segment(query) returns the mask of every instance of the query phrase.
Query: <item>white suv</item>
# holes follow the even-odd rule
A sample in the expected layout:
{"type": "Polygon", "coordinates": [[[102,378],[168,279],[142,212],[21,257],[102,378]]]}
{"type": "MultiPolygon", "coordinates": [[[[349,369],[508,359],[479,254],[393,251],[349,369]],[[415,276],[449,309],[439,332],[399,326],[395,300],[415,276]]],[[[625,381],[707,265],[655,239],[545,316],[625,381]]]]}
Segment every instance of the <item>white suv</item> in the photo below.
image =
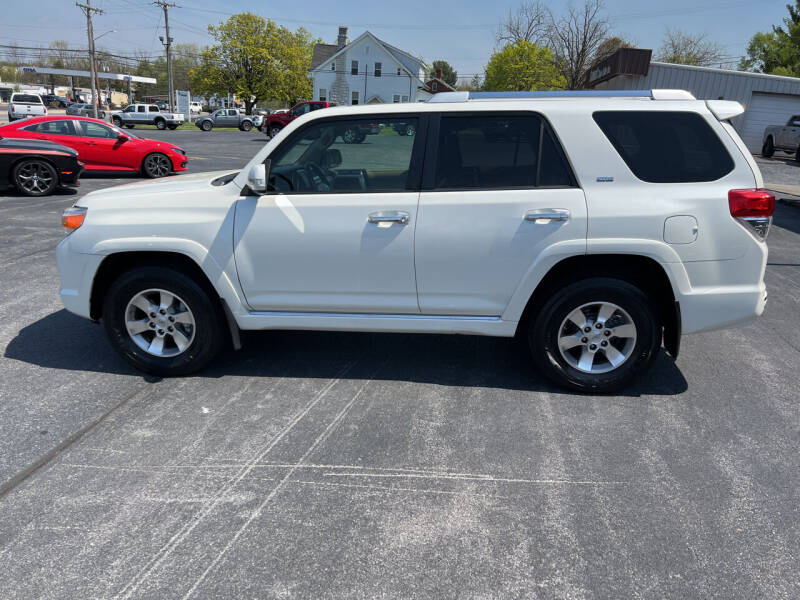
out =
{"type": "Polygon", "coordinates": [[[188,374],[206,365],[226,343],[239,347],[239,330],[280,329],[455,333],[528,338],[534,363],[543,374],[576,391],[605,392],[623,387],[648,368],[662,346],[677,357],[681,335],[748,322],[763,312],[765,301],[766,237],[775,205],[750,154],[727,120],[743,112],[742,105],[728,101],[699,101],[683,90],[649,92],[441,93],[425,104],[339,107],[309,113],[288,125],[238,173],[204,173],[156,183],[121,186],[84,195],[62,218],[70,233],[57,250],[63,303],[70,311],[103,323],[113,346],[139,370],[162,375],[188,374]],[[380,128],[360,144],[345,144],[343,134],[352,128],[380,128]],[[415,136],[396,136],[397,124],[413,125],[415,136]]]}

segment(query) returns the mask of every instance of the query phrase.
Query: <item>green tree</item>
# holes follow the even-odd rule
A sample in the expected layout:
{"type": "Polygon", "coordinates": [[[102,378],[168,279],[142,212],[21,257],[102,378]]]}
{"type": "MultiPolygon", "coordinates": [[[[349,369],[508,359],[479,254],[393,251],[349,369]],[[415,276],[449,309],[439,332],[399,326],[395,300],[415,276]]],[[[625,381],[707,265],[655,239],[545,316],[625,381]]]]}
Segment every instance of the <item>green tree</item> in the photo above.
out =
{"type": "Polygon", "coordinates": [[[239,13],[217,26],[209,26],[209,33],[215,38],[216,44],[203,51],[199,65],[191,70],[189,76],[194,91],[205,95],[234,93],[244,102],[248,113],[259,100],[276,99],[289,103],[311,96],[312,86],[309,76],[310,63],[315,41],[305,29],[301,28],[294,32],[271,21],[251,13],[239,13]]]}
{"type": "Polygon", "coordinates": [[[442,71],[442,80],[454,88],[458,80],[458,74],[448,62],[442,59],[433,61],[429,74],[429,78],[433,78],[438,76],[437,74],[440,68],[442,71]]]}
{"type": "Polygon", "coordinates": [[[787,5],[789,16],[783,19],[783,26],[773,26],[772,32],[760,32],[755,34],[748,44],[746,57],[742,59],[739,65],[740,69],[779,75],[800,77],[800,0],[796,0],[794,5],[787,5]]]}
{"type": "Polygon", "coordinates": [[[553,54],[548,48],[540,47],[531,42],[521,40],[515,43],[508,43],[503,48],[492,55],[486,67],[483,89],[490,91],[527,91],[553,89],[563,89],[566,84],[566,80],[555,65],[553,54]]]}

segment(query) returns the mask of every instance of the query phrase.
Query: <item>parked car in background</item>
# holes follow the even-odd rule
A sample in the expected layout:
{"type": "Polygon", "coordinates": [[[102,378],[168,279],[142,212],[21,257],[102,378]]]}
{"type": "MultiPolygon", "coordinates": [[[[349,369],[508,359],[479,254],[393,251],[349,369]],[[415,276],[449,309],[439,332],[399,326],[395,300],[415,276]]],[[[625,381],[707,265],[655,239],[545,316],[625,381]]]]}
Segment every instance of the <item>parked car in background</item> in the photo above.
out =
{"type": "Polygon", "coordinates": [[[261,131],[272,138],[291,122],[297,118],[312,111],[335,106],[335,103],[324,101],[309,101],[298,103],[290,109],[285,111],[281,110],[276,111],[265,117],[261,126],[261,131]]]}
{"type": "Polygon", "coordinates": [[[194,102],[190,102],[190,114],[198,114],[202,112],[202,106],[200,102],[192,101],[194,102]]]}
{"type": "Polygon", "coordinates": [[[155,178],[186,170],[188,161],[185,151],[177,145],[155,140],[143,139],[96,119],[82,117],[52,116],[34,118],[0,127],[0,137],[27,140],[42,140],[57,143],[76,150],[87,171],[109,171],[137,172],[147,177],[155,178]]]}
{"type": "Polygon", "coordinates": [[[800,161],[800,115],[794,115],[790,117],[785,125],[775,125],[766,127],[763,139],[762,156],[767,157],[772,157],[775,151],[780,151],[795,154],[795,160],[800,161]]]}
{"type": "Polygon", "coordinates": [[[48,141],[16,139],[0,139],[0,189],[15,188],[21,193],[28,196],[44,196],[52,194],[58,187],[79,186],[79,178],[84,166],[78,159],[78,153],[73,149],[48,141]]]}
{"type": "Polygon", "coordinates": [[[54,108],[66,108],[72,103],[65,97],[49,94],[41,96],[43,103],[47,106],[54,108]]]}
{"type": "Polygon", "coordinates": [[[167,102],[163,100],[158,100],[153,103],[162,111],[166,111],[170,108],[169,107],[167,102]]]}
{"type": "Polygon", "coordinates": [[[415,123],[395,122],[397,123],[393,123],[392,127],[399,135],[404,136],[411,136],[415,135],[416,131],[416,127],[415,123]]]}
{"type": "Polygon", "coordinates": [[[118,127],[122,127],[133,128],[137,125],[154,125],[160,130],[168,129],[173,130],[180,126],[185,120],[184,114],[164,112],[156,104],[133,104],[120,111],[111,112],[111,120],[114,125],[118,127]]]}
{"type": "Polygon", "coordinates": [[[219,109],[208,115],[199,118],[195,121],[195,125],[203,131],[210,131],[215,127],[236,127],[243,131],[249,131],[255,127],[260,127],[262,123],[262,117],[257,115],[244,115],[239,109],[231,108],[219,109]]]}
{"type": "Polygon", "coordinates": [[[39,95],[25,92],[15,92],[12,95],[8,105],[8,121],[12,122],[19,119],[23,119],[35,116],[47,115],[47,109],[39,95]]]}
{"type": "Polygon", "coordinates": [[[81,197],[70,210],[76,222],[56,251],[65,308],[90,320],[102,319],[111,345],[136,368],[157,375],[184,375],[207,365],[224,346],[238,343],[240,330],[282,329],[473,334],[527,339],[533,366],[558,384],[585,393],[606,393],[625,387],[647,371],[664,348],[676,358],[682,335],[748,323],[764,312],[767,297],[764,274],[774,196],[764,189],[760,170],[729,121],[745,111],[737,101],[699,100],[679,89],[636,93],[608,91],[604,97],[569,93],[441,93],[425,104],[348,106],[307,114],[289,125],[278,143],[266,144],[240,172],[200,173],[176,181],[98,190],[81,197]],[[343,132],[362,122],[420,124],[414,136],[383,135],[373,144],[346,146],[340,140],[343,132]]]}
{"type": "MultiPolygon", "coordinates": [[[[90,117],[94,117],[92,104],[88,103],[73,103],[66,108],[66,115],[90,117]]],[[[106,119],[106,111],[98,107],[98,118],[102,119],[106,119]]]]}

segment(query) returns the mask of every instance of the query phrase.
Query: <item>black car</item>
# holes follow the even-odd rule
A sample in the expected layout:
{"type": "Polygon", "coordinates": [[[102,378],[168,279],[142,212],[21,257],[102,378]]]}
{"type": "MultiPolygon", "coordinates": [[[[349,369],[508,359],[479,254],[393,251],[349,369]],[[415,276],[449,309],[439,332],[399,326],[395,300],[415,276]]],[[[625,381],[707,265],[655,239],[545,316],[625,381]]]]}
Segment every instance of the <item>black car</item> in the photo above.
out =
{"type": "Polygon", "coordinates": [[[78,151],[52,142],[41,140],[0,139],[0,190],[13,187],[26,196],[43,196],[51,194],[58,187],[79,185],[79,177],[85,166],[78,159],[78,151]]]}
{"type": "Polygon", "coordinates": [[[46,95],[42,95],[41,98],[43,103],[47,106],[54,108],[64,108],[68,107],[72,103],[65,97],[50,94],[46,95]]]}

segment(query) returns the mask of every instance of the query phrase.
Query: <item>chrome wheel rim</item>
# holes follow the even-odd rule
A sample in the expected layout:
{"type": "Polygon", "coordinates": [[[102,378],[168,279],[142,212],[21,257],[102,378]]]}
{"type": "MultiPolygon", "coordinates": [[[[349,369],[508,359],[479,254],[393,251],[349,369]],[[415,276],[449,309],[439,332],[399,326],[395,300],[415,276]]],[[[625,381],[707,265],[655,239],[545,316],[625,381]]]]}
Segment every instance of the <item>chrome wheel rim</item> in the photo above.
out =
{"type": "Polygon", "coordinates": [[[126,329],[133,342],[141,349],[151,355],[166,358],[181,355],[191,344],[196,334],[196,326],[192,311],[178,295],[162,289],[153,288],[137,293],[129,302],[126,308],[124,317],[126,329]]]}
{"type": "Polygon", "coordinates": [[[346,143],[353,143],[357,137],[357,133],[353,130],[351,129],[347,129],[349,130],[346,130],[343,136],[343,141],[346,143]]]}
{"type": "Polygon", "coordinates": [[[170,171],[170,166],[167,158],[162,155],[152,155],[147,158],[147,169],[149,173],[157,177],[162,177],[167,175],[170,171]]]}
{"type": "Polygon", "coordinates": [[[630,315],[618,305],[608,302],[590,302],[582,305],[571,311],[561,323],[558,336],[558,345],[561,356],[569,365],[581,372],[593,374],[608,373],[618,368],[628,360],[633,353],[637,337],[636,327],[630,315]]]}
{"type": "Polygon", "coordinates": [[[26,163],[21,166],[17,173],[17,180],[18,184],[25,192],[32,193],[43,193],[48,191],[51,187],[53,183],[53,176],[51,171],[45,163],[38,161],[32,161],[26,163]]]}
{"type": "Polygon", "coordinates": [[[409,136],[414,136],[416,130],[414,125],[407,125],[406,130],[406,135],[409,136]]]}

